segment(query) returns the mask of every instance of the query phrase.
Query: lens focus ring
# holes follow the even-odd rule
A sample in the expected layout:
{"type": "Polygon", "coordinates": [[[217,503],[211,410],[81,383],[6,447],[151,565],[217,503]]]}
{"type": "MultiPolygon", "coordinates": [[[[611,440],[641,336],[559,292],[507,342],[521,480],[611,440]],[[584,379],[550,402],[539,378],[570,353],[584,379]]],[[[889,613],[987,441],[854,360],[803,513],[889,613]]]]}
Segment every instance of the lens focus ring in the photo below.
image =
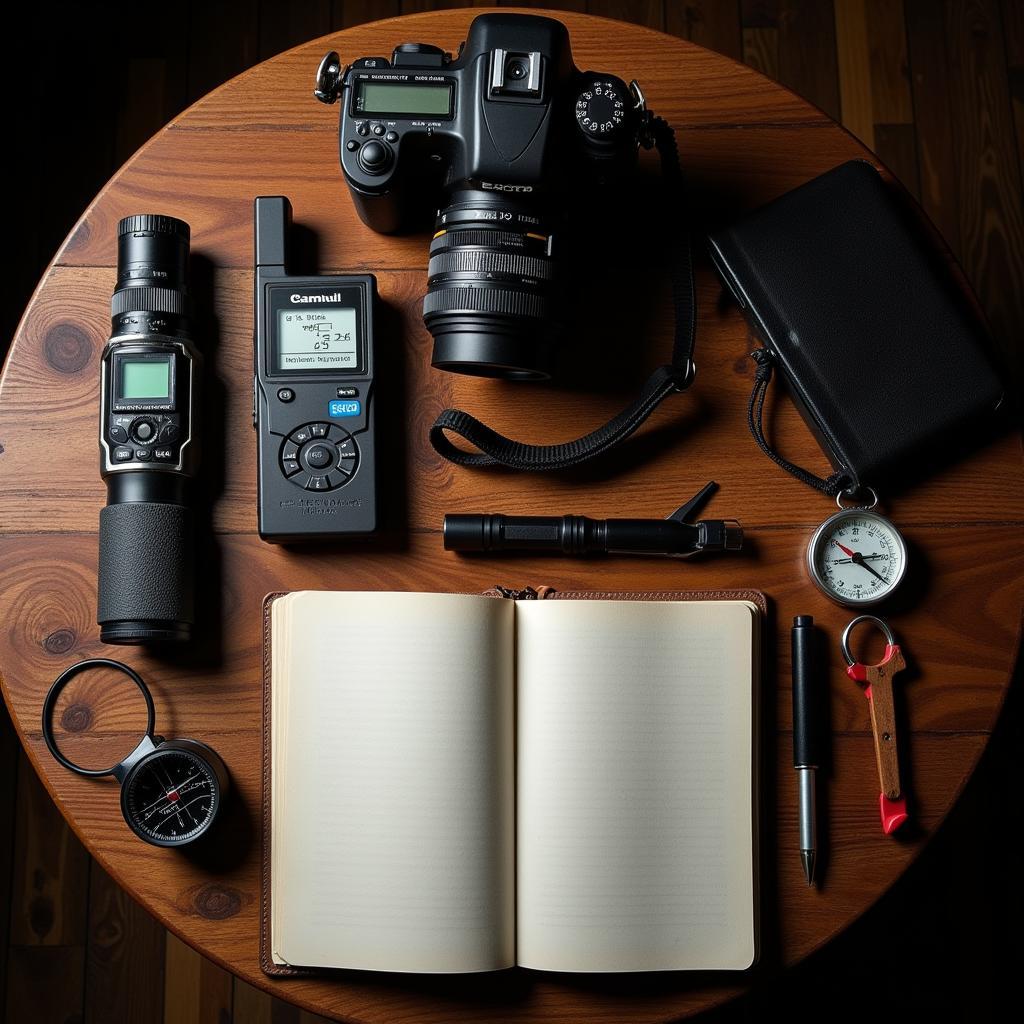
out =
{"type": "Polygon", "coordinates": [[[543,319],[549,317],[549,303],[544,296],[500,287],[458,286],[440,286],[430,289],[424,299],[424,316],[440,313],[448,314],[473,313],[501,314],[508,316],[520,316],[543,319]]]}
{"type": "Polygon", "coordinates": [[[551,252],[549,212],[532,192],[516,193],[482,189],[469,184],[452,191],[449,204],[439,211],[430,248],[427,292],[423,305],[424,322],[434,339],[432,365],[456,372],[510,379],[542,379],[550,374],[552,341],[560,327],[556,263],[551,252]]]}
{"type": "Polygon", "coordinates": [[[553,280],[554,270],[551,260],[512,253],[481,249],[457,249],[433,255],[429,260],[428,273],[430,279],[453,273],[471,273],[498,274],[514,278],[527,278],[545,281],[553,280]]]}
{"type": "Polygon", "coordinates": [[[165,313],[184,316],[189,313],[189,298],[180,292],[171,289],[152,287],[134,287],[115,291],[111,300],[111,315],[116,317],[128,312],[150,312],[165,313]]]}
{"type": "Polygon", "coordinates": [[[187,243],[190,239],[190,228],[189,224],[177,218],[165,215],[149,214],[143,214],[130,216],[120,219],[118,226],[118,237],[138,232],[154,232],[181,236],[187,243]]]}

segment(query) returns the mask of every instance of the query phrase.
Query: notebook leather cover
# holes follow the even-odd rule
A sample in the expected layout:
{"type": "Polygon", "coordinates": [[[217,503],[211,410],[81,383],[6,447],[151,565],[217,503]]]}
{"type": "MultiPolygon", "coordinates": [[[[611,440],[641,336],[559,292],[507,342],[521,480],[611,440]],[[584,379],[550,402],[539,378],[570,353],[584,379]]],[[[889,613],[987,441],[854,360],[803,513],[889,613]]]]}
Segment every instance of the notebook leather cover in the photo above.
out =
{"type": "MultiPolygon", "coordinates": [[[[265,974],[272,977],[291,977],[330,973],[328,969],[297,968],[274,963],[271,954],[270,919],[271,877],[271,684],[271,639],[270,625],[272,604],[284,592],[275,592],[265,596],[263,610],[263,708],[261,869],[260,906],[260,965],[265,974]]],[[[764,594],[755,590],[655,591],[620,592],[608,591],[559,591],[553,588],[540,587],[538,595],[540,599],[553,600],[724,601],[730,600],[751,602],[759,609],[762,634],[767,613],[767,601],[764,594]]],[[[492,588],[482,595],[504,600],[504,595],[492,588]]],[[[760,708],[755,704],[754,721],[760,724],[760,708]]],[[[753,764],[758,765],[760,758],[759,750],[755,747],[753,764]]]]}

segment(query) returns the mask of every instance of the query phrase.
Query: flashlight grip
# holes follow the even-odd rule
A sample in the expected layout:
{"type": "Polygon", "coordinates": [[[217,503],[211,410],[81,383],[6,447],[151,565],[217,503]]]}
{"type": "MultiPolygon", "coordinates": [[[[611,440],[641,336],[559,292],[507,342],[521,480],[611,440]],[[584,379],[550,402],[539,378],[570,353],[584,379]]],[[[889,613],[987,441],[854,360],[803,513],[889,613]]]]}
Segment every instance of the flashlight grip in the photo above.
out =
{"type": "Polygon", "coordinates": [[[159,639],[189,639],[194,621],[193,577],[194,573],[194,529],[192,508],[184,505],[138,501],[129,501],[105,506],[100,513],[98,595],[98,622],[101,628],[101,639],[109,643],[142,643],[159,639]]]}

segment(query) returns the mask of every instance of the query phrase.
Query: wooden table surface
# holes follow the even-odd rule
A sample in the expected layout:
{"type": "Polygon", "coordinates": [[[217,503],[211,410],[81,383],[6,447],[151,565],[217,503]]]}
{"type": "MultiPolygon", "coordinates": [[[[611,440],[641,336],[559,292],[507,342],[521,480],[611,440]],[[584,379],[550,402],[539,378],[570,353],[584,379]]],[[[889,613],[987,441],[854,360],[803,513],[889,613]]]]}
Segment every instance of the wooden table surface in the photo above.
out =
{"type": "MultiPolygon", "coordinates": [[[[948,811],[984,747],[1002,703],[1018,647],[1024,584],[1024,491],[1019,436],[1007,433],[960,463],[884,501],[912,549],[910,579],[884,610],[913,666],[898,694],[913,821],[897,838],[883,837],[878,826],[877,785],[866,701],[842,671],[838,637],[852,613],[827,602],[805,578],[804,547],[814,527],[835,509],[827,501],[766,461],[747,433],[744,410],[752,381],[751,338],[704,262],[698,269],[698,378],[690,393],[666,402],[639,436],[604,463],[558,477],[468,471],[439,460],[426,441],[427,428],[442,406],[460,406],[529,441],[563,440],[598,424],[623,405],[646,373],[667,355],[671,315],[659,258],[657,217],[610,240],[600,264],[621,298],[588,321],[610,343],[634,345],[636,366],[607,374],[591,349],[577,353],[580,381],[541,386],[476,380],[429,369],[430,338],[419,319],[427,253],[427,236],[377,237],[358,221],[337,166],[337,108],[324,109],[311,98],[312,72],[328,47],[354,56],[386,54],[399,42],[422,39],[455,51],[477,9],[422,14],[356,28],[300,46],[243,74],[197,103],[144,146],[104,188],[56,255],[21,323],[0,384],[0,661],[4,695],[28,753],[55,800],[94,856],[144,906],[195,948],[252,983],[327,1016],[370,1022],[499,1019],[660,1021],[696,1012],[740,990],[745,978],[719,975],[561,976],[515,970],[487,976],[422,977],[340,973],[329,979],[268,981],[257,966],[260,775],[260,604],[266,591],[307,588],[476,591],[497,583],[602,589],[757,587],[772,600],[766,702],[761,972],[802,959],[878,899],[921,850],[948,811]],[[200,638],[192,648],[162,656],[100,645],[95,617],[98,514],[106,498],[97,463],[99,356],[108,333],[118,218],[137,211],[173,214],[192,224],[195,291],[209,313],[197,339],[208,360],[204,463],[213,526],[199,546],[200,638]],[[384,433],[385,533],[373,543],[290,551],[262,544],[255,532],[255,439],[250,424],[252,357],[252,198],[261,194],[288,194],[298,222],[316,232],[321,272],[374,272],[388,310],[378,340],[383,400],[393,412],[384,433]],[[53,763],[42,742],[38,719],[46,687],[65,666],[90,656],[116,656],[139,668],[154,688],[160,732],[207,740],[225,757],[237,791],[216,858],[189,857],[147,847],[121,821],[116,784],[73,777],[53,763]],[[442,514],[461,511],[663,516],[712,477],[722,485],[707,514],[741,519],[749,540],[742,554],[701,562],[460,559],[441,550],[442,514]],[[795,780],[790,758],[789,622],[807,612],[829,633],[832,741],[822,786],[822,885],[807,890],[796,849],[795,780]]],[[[629,25],[564,12],[577,64],[641,79],[650,106],[675,126],[701,227],[715,226],[852,157],[875,158],[822,112],[746,67],[681,40],[629,25]]],[[[58,709],[58,733],[70,753],[97,764],[124,750],[142,715],[126,697],[89,675],[71,687],[58,709]]],[[[771,402],[773,437],[796,462],[824,470],[823,458],[787,401],[771,402]]]]}

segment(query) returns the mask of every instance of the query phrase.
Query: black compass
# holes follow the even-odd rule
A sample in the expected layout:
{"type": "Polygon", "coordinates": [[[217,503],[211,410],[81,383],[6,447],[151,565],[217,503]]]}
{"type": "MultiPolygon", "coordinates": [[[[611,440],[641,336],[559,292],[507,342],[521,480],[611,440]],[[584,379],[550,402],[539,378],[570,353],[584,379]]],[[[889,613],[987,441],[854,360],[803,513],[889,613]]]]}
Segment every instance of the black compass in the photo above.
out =
{"type": "Polygon", "coordinates": [[[42,716],[43,735],[49,751],[60,764],[77,774],[95,778],[114,776],[121,784],[120,806],[124,819],[133,832],[145,842],[162,847],[179,847],[194,842],[209,831],[216,820],[229,787],[229,777],[224,763],[214,750],[205,744],[191,739],[165,739],[154,734],[155,712],[152,696],[140,676],[126,665],[109,659],[89,659],[71,666],[54,681],[45,699],[42,716]],[[52,713],[58,696],[70,679],[85,670],[100,667],[121,671],[134,682],[145,698],[147,709],[147,728],[145,734],[132,752],[110,769],[86,769],[69,760],[57,747],[52,726],[52,713]]]}

